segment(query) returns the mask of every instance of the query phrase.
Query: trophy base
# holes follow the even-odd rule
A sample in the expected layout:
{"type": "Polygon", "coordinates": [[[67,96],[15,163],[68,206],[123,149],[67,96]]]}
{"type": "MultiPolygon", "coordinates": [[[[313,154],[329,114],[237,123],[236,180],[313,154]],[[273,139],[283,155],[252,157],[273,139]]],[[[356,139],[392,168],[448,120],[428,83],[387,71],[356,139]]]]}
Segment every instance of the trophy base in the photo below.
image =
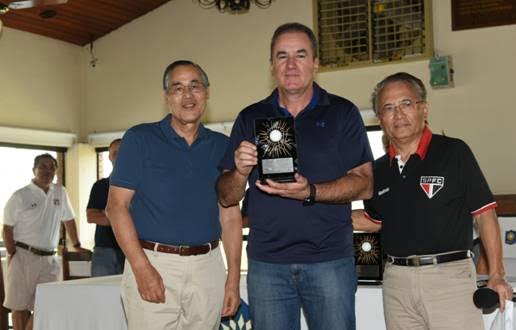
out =
{"type": "Polygon", "coordinates": [[[283,183],[295,182],[296,181],[294,175],[296,173],[287,173],[283,174],[282,173],[278,174],[274,174],[262,175],[259,179],[262,184],[266,184],[266,179],[269,179],[276,182],[283,183]]]}

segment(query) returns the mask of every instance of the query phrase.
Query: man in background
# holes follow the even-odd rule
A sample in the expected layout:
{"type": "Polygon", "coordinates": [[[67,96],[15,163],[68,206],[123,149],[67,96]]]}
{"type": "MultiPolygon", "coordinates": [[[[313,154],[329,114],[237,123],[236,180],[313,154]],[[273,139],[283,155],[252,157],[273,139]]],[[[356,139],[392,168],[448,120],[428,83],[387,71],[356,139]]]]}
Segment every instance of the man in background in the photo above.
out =
{"type": "Polygon", "coordinates": [[[49,154],[43,154],[35,157],[33,169],[34,177],[30,184],[16,191],[10,198],[5,206],[4,215],[3,237],[8,257],[8,264],[6,278],[6,293],[4,306],[12,310],[12,318],[14,330],[21,330],[32,329],[33,319],[31,313],[34,309],[35,292],[37,284],[56,281],[60,279],[61,267],[55,255],[59,239],[60,226],[62,221],[75,249],[79,251],[88,251],[81,247],[77,234],[73,211],[65,188],[61,185],[52,183],[57,169],[57,161],[49,154]]]}
{"type": "MultiPolygon", "coordinates": [[[[122,274],[123,272],[125,257],[117,242],[105,211],[107,203],[109,188],[109,178],[103,178],[94,183],[90,193],[89,201],[87,207],[87,222],[96,224],[95,237],[95,247],[93,251],[91,270],[92,276],[102,276],[122,274]]],[[[109,153],[109,159],[114,167],[120,145],[122,139],[115,139],[110,144],[108,149],[109,153]]]]}

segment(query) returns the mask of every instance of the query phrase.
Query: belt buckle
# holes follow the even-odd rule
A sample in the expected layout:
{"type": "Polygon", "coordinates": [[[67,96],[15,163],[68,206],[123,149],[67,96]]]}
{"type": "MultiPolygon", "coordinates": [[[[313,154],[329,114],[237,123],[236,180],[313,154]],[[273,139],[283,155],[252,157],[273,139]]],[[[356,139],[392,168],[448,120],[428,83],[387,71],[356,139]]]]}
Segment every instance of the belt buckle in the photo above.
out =
{"type": "Polygon", "coordinates": [[[179,248],[179,254],[180,256],[184,256],[188,255],[186,253],[186,249],[190,247],[187,245],[180,245],[179,248]]]}
{"type": "Polygon", "coordinates": [[[415,257],[411,260],[413,260],[412,264],[414,265],[412,266],[420,266],[420,259],[419,257],[415,257]]]}

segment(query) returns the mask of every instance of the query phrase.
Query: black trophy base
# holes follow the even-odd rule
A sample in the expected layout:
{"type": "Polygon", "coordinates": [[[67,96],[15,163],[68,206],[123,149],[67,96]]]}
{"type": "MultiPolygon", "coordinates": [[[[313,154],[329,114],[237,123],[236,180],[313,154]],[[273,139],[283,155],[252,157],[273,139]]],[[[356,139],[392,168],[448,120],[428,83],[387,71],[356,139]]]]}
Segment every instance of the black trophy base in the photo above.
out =
{"type": "Polygon", "coordinates": [[[276,182],[283,183],[295,182],[296,181],[294,175],[296,173],[280,173],[278,174],[261,175],[259,179],[262,184],[267,184],[266,179],[269,179],[276,182]]]}

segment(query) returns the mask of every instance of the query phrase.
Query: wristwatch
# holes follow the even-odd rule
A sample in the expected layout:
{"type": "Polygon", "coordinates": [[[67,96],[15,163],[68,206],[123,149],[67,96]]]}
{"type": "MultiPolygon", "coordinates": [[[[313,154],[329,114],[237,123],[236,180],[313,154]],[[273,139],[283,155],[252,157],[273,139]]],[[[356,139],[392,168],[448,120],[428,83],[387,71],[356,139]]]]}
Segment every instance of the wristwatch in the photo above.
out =
{"type": "Polygon", "coordinates": [[[302,206],[310,206],[314,204],[315,203],[316,193],[316,189],[315,185],[310,183],[309,186],[310,189],[309,196],[305,198],[302,204],[304,205],[302,206]]]}

